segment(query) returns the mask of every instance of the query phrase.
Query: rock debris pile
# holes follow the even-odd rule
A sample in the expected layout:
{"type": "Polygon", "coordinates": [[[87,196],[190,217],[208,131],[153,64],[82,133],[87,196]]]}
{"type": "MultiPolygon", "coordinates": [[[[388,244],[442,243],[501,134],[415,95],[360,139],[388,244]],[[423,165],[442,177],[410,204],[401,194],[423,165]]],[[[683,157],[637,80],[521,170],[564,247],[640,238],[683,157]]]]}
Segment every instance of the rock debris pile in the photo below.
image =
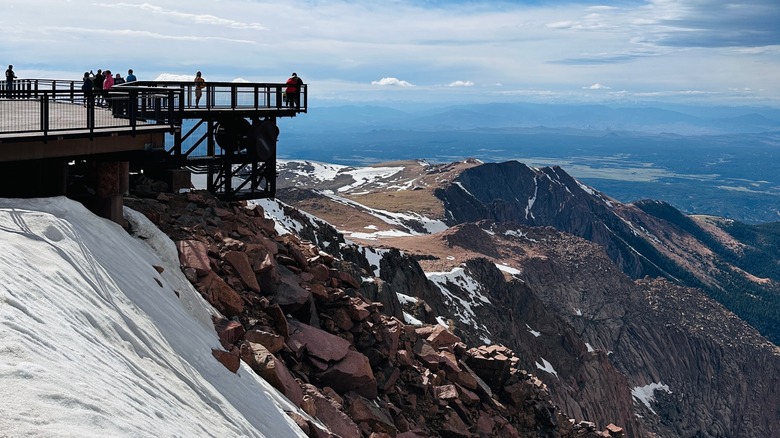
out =
{"type": "Polygon", "coordinates": [[[378,282],[370,273],[311,242],[293,234],[279,234],[260,206],[243,203],[222,203],[204,191],[178,195],[160,194],[153,198],[127,198],[126,205],[145,214],[177,243],[182,270],[202,296],[221,313],[213,321],[224,350],[213,350],[214,357],[235,373],[243,361],[302,410],[288,413],[309,437],[378,438],[459,437],[623,437],[622,428],[612,425],[600,430],[594,423],[571,421],[552,403],[545,383],[518,367],[518,358],[507,347],[493,345],[470,348],[441,325],[412,326],[384,311],[385,304],[367,299],[361,292],[366,283],[378,282]]]}

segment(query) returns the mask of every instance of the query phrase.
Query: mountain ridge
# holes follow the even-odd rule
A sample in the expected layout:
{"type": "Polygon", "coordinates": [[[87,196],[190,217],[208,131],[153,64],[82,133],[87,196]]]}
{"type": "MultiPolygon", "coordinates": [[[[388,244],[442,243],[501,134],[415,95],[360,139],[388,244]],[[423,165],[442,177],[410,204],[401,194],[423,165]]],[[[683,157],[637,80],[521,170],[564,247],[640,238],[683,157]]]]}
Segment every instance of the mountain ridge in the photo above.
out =
{"type": "MultiPolygon", "coordinates": [[[[693,286],[730,305],[728,293],[735,284],[753,286],[755,291],[776,291],[777,277],[762,280],[738,266],[740,251],[752,247],[730,235],[723,225],[731,222],[688,217],[667,204],[651,200],[629,205],[620,203],[570,177],[560,167],[532,168],[519,163],[484,163],[474,160],[438,165],[416,161],[392,163],[398,169],[375,179],[319,191],[304,178],[295,179],[294,188],[283,185],[278,196],[315,190],[319,200],[315,203],[297,202],[295,195],[287,201],[311,212],[327,212],[330,205],[351,206],[338,217],[362,211],[366,216],[353,223],[334,222],[346,237],[377,248],[400,248],[417,260],[427,274],[447,280],[437,280],[444,303],[430,306],[433,313],[445,314],[444,320],[461,321],[456,332],[475,343],[484,340],[504,342],[525,357],[545,357],[545,363],[577,363],[591,349],[612,352],[605,357],[613,369],[571,368],[565,374],[597,376],[612,375],[612,401],[618,393],[637,401],[647,386],[658,399],[635,404],[629,414],[616,407],[609,413],[624,424],[629,436],[641,436],[647,429],[665,436],[688,436],[696,431],[707,436],[751,436],[741,426],[744,408],[696,413],[697,402],[715,408],[716,400],[709,400],[712,382],[699,387],[690,384],[702,369],[718,381],[736,385],[717,396],[744,406],[730,394],[743,392],[751,380],[778,373],[778,347],[693,286]],[[498,272],[528,288],[552,314],[565,321],[555,332],[568,339],[575,354],[558,349],[546,356],[515,339],[530,340],[519,327],[496,338],[494,331],[517,325],[510,321],[493,327],[463,321],[503,321],[505,310],[493,308],[476,318],[483,306],[466,278],[476,274],[499,291],[495,278],[498,272]],[[415,195],[422,199],[438,198],[443,207],[433,219],[445,222],[449,229],[435,234],[422,233],[411,222],[391,224],[370,214],[372,210],[395,205],[387,199],[403,198],[407,210],[415,210],[415,195]],[[758,350],[752,353],[736,353],[741,344],[724,344],[707,333],[730,320],[724,339],[737,339],[758,350]],[[762,357],[759,366],[748,366],[740,356],[762,357]],[[703,358],[712,356],[732,364],[724,369],[703,358]],[[633,383],[634,388],[613,389],[621,377],[633,383]],[[737,369],[754,377],[732,377],[726,369],[737,369]],[[713,426],[706,432],[696,429],[701,421],[713,426]],[[689,311],[696,318],[693,324],[683,316],[689,311]],[[641,424],[633,423],[634,412],[641,415],[641,424]],[[594,313],[585,319],[587,302],[594,313]],[[506,243],[513,238],[527,245],[506,243]],[[376,232],[355,232],[359,227],[376,232]],[[566,245],[552,244],[562,238],[566,245]],[[717,253],[728,250],[729,258],[717,253]],[[703,313],[712,317],[698,320],[703,313]]],[[[606,417],[595,402],[606,393],[598,384],[585,391],[580,384],[556,384],[548,380],[554,398],[571,413],[606,417]]],[[[762,384],[756,399],[768,415],[754,414],[750,423],[767,433],[778,414],[772,391],[762,384]]],[[[739,302],[752,302],[750,294],[735,293],[739,302]]],[[[430,290],[419,297],[427,303],[436,292],[430,290]]],[[[285,166],[281,174],[283,180],[296,171],[285,166]]],[[[507,303],[518,293],[501,296],[497,302],[507,303]]],[[[430,312],[414,316],[430,320],[430,312]]],[[[526,367],[547,368],[524,361],[526,367]]]]}

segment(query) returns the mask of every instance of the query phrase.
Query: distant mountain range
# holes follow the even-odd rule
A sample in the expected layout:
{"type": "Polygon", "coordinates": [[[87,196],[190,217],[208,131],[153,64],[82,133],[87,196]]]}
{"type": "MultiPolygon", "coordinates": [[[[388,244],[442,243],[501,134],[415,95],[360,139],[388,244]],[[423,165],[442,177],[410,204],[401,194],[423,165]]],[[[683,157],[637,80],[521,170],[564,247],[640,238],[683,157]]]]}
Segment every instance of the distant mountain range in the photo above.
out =
{"type": "Polygon", "coordinates": [[[762,107],[622,106],[591,105],[483,104],[433,108],[360,106],[312,107],[309,113],[293,120],[280,120],[279,157],[289,159],[305,159],[338,164],[360,166],[402,159],[406,160],[423,159],[433,163],[446,163],[473,157],[488,162],[516,160],[535,166],[562,166],[573,176],[623,202],[651,199],[662,200],[689,214],[707,214],[731,218],[750,223],[780,221],[780,160],[776,157],[780,146],[780,110],[762,107]]]}
{"type": "Polygon", "coordinates": [[[780,109],[765,107],[703,107],[676,105],[661,106],[644,104],[611,106],[605,105],[537,104],[525,103],[495,103],[422,108],[413,105],[396,107],[350,105],[313,107],[306,116],[305,121],[296,121],[296,130],[327,131],[336,127],[353,131],[396,129],[437,131],[464,130],[479,128],[546,128],[605,131],[622,131],[654,134],[673,133],[680,135],[754,133],[780,130],[780,109]]]}

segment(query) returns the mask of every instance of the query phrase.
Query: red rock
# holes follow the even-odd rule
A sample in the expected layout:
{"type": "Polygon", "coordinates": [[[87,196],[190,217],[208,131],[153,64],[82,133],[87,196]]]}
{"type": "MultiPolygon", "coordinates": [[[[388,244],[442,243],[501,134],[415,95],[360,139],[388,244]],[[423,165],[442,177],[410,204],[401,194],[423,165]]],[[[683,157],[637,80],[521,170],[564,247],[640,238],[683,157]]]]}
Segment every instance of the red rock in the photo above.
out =
{"type": "Polygon", "coordinates": [[[215,325],[215,329],[223,346],[228,346],[236,343],[245,335],[245,330],[241,323],[222,318],[215,325]]]}
{"type": "Polygon", "coordinates": [[[385,433],[395,437],[398,432],[389,413],[384,411],[374,403],[362,397],[351,397],[348,412],[350,418],[357,423],[368,423],[372,431],[385,433]]]}
{"type": "Polygon", "coordinates": [[[411,367],[413,364],[412,357],[411,359],[411,354],[406,350],[399,350],[397,353],[396,357],[398,361],[399,364],[404,366],[411,367]]]}
{"type": "Polygon", "coordinates": [[[224,255],[223,259],[229,263],[237,272],[241,281],[246,287],[255,292],[260,292],[260,287],[254,272],[249,262],[247,254],[243,252],[233,251],[229,251],[224,255]]]}
{"type": "Polygon", "coordinates": [[[223,247],[227,250],[230,251],[243,251],[245,243],[239,240],[229,237],[227,237],[222,240],[223,247]]]}
{"type": "Polygon", "coordinates": [[[365,302],[359,298],[350,298],[351,305],[347,309],[352,319],[358,321],[362,321],[366,319],[371,313],[370,309],[371,305],[365,302]]]}
{"type": "Polygon", "coordinates": [[[311,430],[309,425],[309,421],[303,416],[295,412],[287,411],[286,413],[307,436],[311,436],[311,430]]]}
{"type": "Polygon", "coordinates": [[[289,270],[281,269],[287,273],[282,275],[281,281],[277,286],[276,290],[272,298],[272,302],[278,304],[284,309],[289,312],[297,310],[310,300],[312,293],[299,285],[297,275],[292,274],[289,270]]]}
{"type": "Polygon", "coordinates": [[[483,411],[480,411],[480,414],[476,424],[476,431],[481,438],[484,437],[484,438],[493,437],[493,431],[494,423],[492,419],[488,414],[483,411]]]}
{"type": "Polygon", "coordinates": [[[209,272],[196,286],[199,291],[209,303],[213,305],[220,312],[229,317],[238,315],[243,312],[243,301],[240,295],[223,281],[215,272],[209,272]]]}
{"type": "Polygon", "coordinates": [[[316,282],[315,284],[311,284],[306,286],[312,293],[316,297],[323,299],[328,299],[328,292],[325,286],[316,282]]]}
{"type": "Polygon", "coordinates": [[[271,219],[267,219],[262,217],[254,218],[254,222],[266,235],[271,236],[276,235],[275,226],[275,222],[271,219]]]}
{"type": "Polygon", "coordinates": [[[457,373],[461,370],[458,364],[457,359],[453,353],[447,350],[443,350],[438,352],[439,357],[439,361],[445,370],[449,372],[453,372],[457,373]]]}
{"type": "Polygon", "coordinates": [[[434,393],[434,396],[441,400],[447,400],[445,401],[453,400],[458,398],[458,393],[457,389],[455,385],[450,384],[450,385],[433,386],[434,393]]]}
{"type": "Polygon", "coordinates": [[[179,254],[180,263],[183,268],[193,268],[199,276],[203,276],[211,271],[210,262],[208,255],[208,245],[203,242],[195,240],[183,240],[176,243],[179,254]]]}
{"type": "Polygon", "coordinates": [[[437,351],[423,339],[418,339],[414,346],[414,352],[416,357],[430,370],[437,371],[439,367],[439,356],[437,351]]]}
{"type": "Polygon", "coordinates": [[[257,329],[251,329],[245,333],[244,338],[249,342],[261,344],[272,353],[276,353],[284,348],[285,341],[283,337],[279,335],[261,330],[257,329]]]}
{"type": "Polygon", "coordinates": [[[284,363],[275,356],[262,345],[249,342],[245,342],[241,344],[240,354],[242,359],[259,375],[275,388],[285,395],[291,402],[297,406],[301,406],[303,398],[303,392],[299,384],[290,373],[284,363]]]}
{"type": "Polygon", "coordinates": [[[447,374],[448,378],[455,383],[460,385],[471,390],[477,390],[478,384],[476,377],[472,373],[467,370],[461,370],[457,372],[452,372],[448,371],[447,374]]]}
{"type": "Polygon", "coordinates": [[[344,283],[353,288],[358,289],[360,288],[360,282],[355,279],[350,273],[341,271],[338,271],[338,278],[344,283]]]}
{"type": "Polygon", "coordinates": [[[240,362],[239,351],[237,347],[235,347],[229,352],[220,350],[212,349],[212,355],[230,371],[236,373],[240,367],[240,362]]]}
{"type": "Polygon", "coordinates": [[[469,405],[473,405],[479,403],[480,397],[474,392],[460,385],[455,385],[458,389],[460,396],[460,400],[464,403],[469,405]]]}
{"type": "Polygon", "coordinates": [[[291,330],[290,335],[287,341],[291,348],[294,349],[293,345],[300,345],[304,346],[307,353],[318,358],[328,362],[338,361],[344,358],[348,353],[350,343],[344,339],[309,325],[294,321],[290,321],[289,324],[291,330]]]}
{"type": "Polygon", "coordinates": [[[447,347],[451,349],[454,344],[461,341],[460,338],[451,333],[444,327],[440,325],[433,326],[433,331],[428,335],[427,339],[430,344],[436,349],[447,347]]]}
{"type": "Polygon", "coordinates": [[[377,397],[377,385],[368,358],[364,355],[356,351],[350,350],[345,357],[320,375],[321,381],[338,392],[343,394],[351,390],[366,398],[373,399],[377,397]]]}
{"type": "Polygon", "coordinates": [[[268,315],[272,318],[273,322],[273,327],[277,333],[283,337],[288,340],[290,331],[285,314],[281,308],[276,304],[268,306],[265,310],[268,315]]]}
{"type": "Polygon", "coordinates": [[[312,385],[305,385],[306,395],[306,399],[303,403],[309,406],[306,412],[315,417],[328,427],[329,430],[342,438],[360,438],[361,436],[358,426],[345,413],[340,410],[340,406],[336,406],[333,402],[324,396],[312,385]]]}
{"type": "Polygon", "coordinates": [[[347,309],[341,307],[333,310],[331,314],[331,317],[336,326],[340,329],[346,331],[350,330],[354,325],[352,318],[350,317],[347,309]]]}
{"type": "Polygon", "coordinates": [[[446,433],[446,436],[458,438],[471,438],[472,434],[469,432],[468,427],[456,412],[452,411],[446,416],[444,424],[442,426],[442,431],[446,433]]]}
{"type": "Polygon", "coordinates": [[[230,211],[223,208],[216,207],[214,210],[215,215],[219,218],[223,220],[227,219],[231,219],[235,217],[235,215],[230,211]]]}
{"type": "Polygon", "coordinates": [[[310,266],[310,272],[313,276],[314,280],[318,281],[323,282],[327,281],[330,277],[330,273],[328,268],[324,265],[320,263],[310,266]]]}
{"type": "Polygon", "coordinates": [[[624,435],[624,429],[614,424],[610,423],[606,428],[605,432],[611,437],[618,438],[622,438],[624,435]]]}

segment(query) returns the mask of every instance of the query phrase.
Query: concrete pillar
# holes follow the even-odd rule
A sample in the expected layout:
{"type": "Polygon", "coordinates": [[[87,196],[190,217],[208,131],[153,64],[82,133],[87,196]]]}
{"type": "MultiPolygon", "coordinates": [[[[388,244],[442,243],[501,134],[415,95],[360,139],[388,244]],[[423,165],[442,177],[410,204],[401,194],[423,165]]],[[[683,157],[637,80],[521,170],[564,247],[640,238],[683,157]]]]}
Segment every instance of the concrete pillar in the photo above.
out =
{"type": "Polygon", "coordinates": [[[123,196],[128,193],[129,187],[129,162],[97,162],[94,167],[95,189],[95,197],[86,204],[89,209],[99,216],[106,218],[125,226],[125,221],[123,217],[123,196]]]}

